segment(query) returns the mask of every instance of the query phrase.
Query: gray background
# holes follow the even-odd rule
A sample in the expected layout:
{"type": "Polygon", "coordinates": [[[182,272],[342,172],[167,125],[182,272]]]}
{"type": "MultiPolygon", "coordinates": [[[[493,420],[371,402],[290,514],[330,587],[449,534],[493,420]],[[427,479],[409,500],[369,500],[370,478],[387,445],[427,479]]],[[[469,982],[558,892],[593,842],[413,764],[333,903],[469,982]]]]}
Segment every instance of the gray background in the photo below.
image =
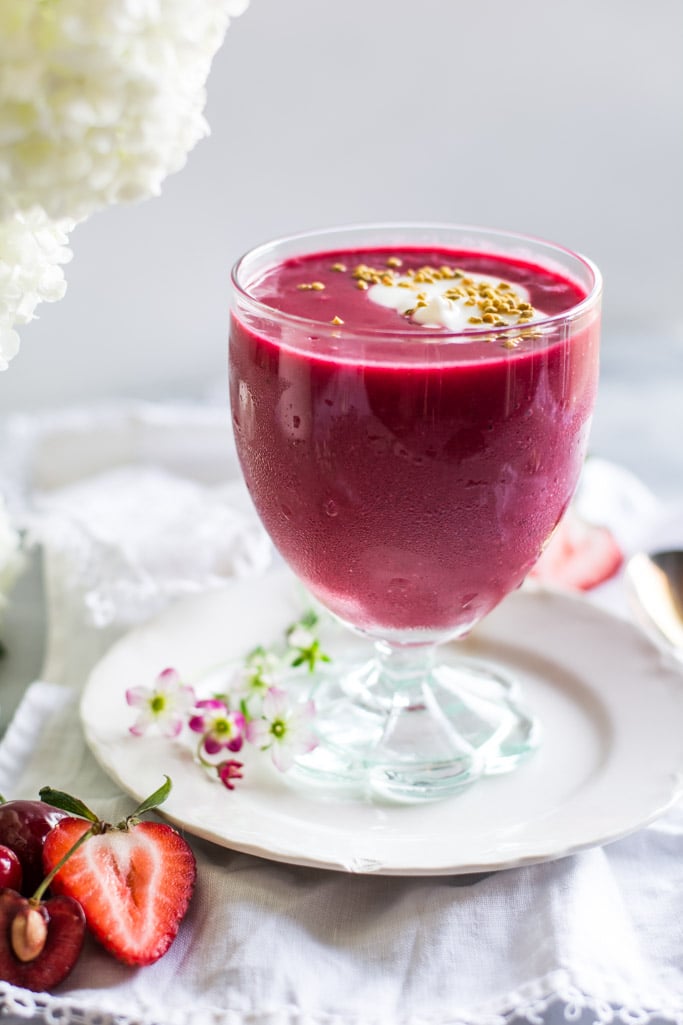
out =
{"type": "Polygon", "coordinates": [[[679,0],[515,0],[420,0],[253,0],[247,13],[232,24],[209,79],[208,117],[213,134],[196,148],[183,172],[167,180],[162,197],[139,205],[106,210],[75,230],[66,299],[39,308],[40,320],[24,328],[22,351],[0,381],[0,412],[118,396],[224,395],[229,266],[245,248],[278,234],[337,223],[387,219],[460,221],[536,233],[585,252],[599,263],[605,276],[605,367],[619,378],[623,355],[629,381],[653,358],[669,367],[683,347],[683,202],[683,3],[679,0]]]}

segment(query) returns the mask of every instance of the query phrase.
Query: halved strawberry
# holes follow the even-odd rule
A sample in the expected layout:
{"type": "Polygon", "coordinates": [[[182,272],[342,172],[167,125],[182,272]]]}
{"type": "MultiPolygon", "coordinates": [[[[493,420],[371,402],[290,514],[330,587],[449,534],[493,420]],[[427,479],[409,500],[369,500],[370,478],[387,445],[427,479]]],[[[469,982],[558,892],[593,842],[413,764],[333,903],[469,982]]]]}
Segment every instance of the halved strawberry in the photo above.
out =
{"type": "Polygon", "coordinates": [[[530,578],[539,582],[571,590],[587,591],[611,578],[620,568],[624,560],[623,554],[611,532],[605,527],[589,523],[583,520],[570,508],[561,521],[540,558],[529,574],[530,578]]]}
{"type": "MultiPolygon", "coordinates": [[[[131,965],[148,965],[159,959],[167,950],[173,941],[190,902],[196,877],[196,862],[190,847],[176,831],[166,824],[137,821],[138,811],[115,827],[92,819],[69,817],[59,822],[47,837],[43,851],[44,868],[49,873],[82,835],[91,830],[92,835],[68,859],[55,875],[51,885],[53,892],[70,896],[79,902],[83,909],[88,927],[103,946],[121,961],[131,965]]],[[[145,801],[144,811],[152,806],[145,801]]]]}

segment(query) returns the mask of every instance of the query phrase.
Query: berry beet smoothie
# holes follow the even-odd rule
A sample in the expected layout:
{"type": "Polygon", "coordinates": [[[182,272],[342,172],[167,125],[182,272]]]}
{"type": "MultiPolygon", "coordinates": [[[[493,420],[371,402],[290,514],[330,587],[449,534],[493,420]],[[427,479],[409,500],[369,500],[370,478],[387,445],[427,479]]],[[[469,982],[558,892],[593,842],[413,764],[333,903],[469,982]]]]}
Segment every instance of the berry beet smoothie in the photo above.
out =
{"type": "Polygon", "coordinates": [[[525,578],[571,498],[582,465],[597,383],[599,318],[556,319],[584,301],[587,292],[556,270],[494,254],[414,247],[317,252],[273,265],[244,286],[259,308],[232,316],[230,343],[230,389],[235,438],[245,480],[262,521],[283,557],[321,602],[347,622],[372,634],[463,634],[525,578]]]}

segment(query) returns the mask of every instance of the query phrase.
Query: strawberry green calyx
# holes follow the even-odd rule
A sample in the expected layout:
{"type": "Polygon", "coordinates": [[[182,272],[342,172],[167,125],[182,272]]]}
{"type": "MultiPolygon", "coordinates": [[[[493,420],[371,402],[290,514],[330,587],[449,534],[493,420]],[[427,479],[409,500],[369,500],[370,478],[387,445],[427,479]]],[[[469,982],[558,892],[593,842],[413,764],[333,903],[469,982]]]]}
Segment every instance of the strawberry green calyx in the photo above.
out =
{"type": "Polygon", "coordinates": [[[168,797],[172,788],[172,783],[169,777],[165,774],[163,784],[154,792],[136,807],[132,813],[115,825],[104,822],[80,800],[62,791],[54,789],[48,786],[41,788],[39,793],[41,800],[50,805],[68,813],[69,815],[85,819],[93,823],[93,830],[92,835],[113,829],[126,830],[137,824],[146,813],[160,806],[168,797]]]}
{"type": "Polygon", "coordinates": [[[80,800],[62,791],[47,786],[40,789],[39,794],[40,799],[46,803],[63,811],[70,815],[86,819],[94,824],[100,823],[99,817],[80,800]]]}
{"type": "Polygon", "coordinates": [[[171,791],[172,787],[171,778],[165,775],[165,783],[147,798],[120,824],[118,828],[129,828],[134,825],[148,812],[158,807],[165,802],[171,791]]]}

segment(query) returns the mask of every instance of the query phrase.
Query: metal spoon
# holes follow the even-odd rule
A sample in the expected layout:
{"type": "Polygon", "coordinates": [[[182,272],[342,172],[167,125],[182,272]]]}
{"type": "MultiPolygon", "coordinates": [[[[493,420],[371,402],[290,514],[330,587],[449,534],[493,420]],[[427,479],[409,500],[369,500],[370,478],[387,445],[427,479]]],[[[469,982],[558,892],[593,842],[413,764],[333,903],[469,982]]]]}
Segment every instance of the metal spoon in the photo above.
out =
{"type": "Polygon", "coordinates": [[[683,661],[683,551],[673,550],[651,553],[638,553],[629,560],[625,573],[626,591],[633,613],[647,632],[677,658],[683,661]]]}

